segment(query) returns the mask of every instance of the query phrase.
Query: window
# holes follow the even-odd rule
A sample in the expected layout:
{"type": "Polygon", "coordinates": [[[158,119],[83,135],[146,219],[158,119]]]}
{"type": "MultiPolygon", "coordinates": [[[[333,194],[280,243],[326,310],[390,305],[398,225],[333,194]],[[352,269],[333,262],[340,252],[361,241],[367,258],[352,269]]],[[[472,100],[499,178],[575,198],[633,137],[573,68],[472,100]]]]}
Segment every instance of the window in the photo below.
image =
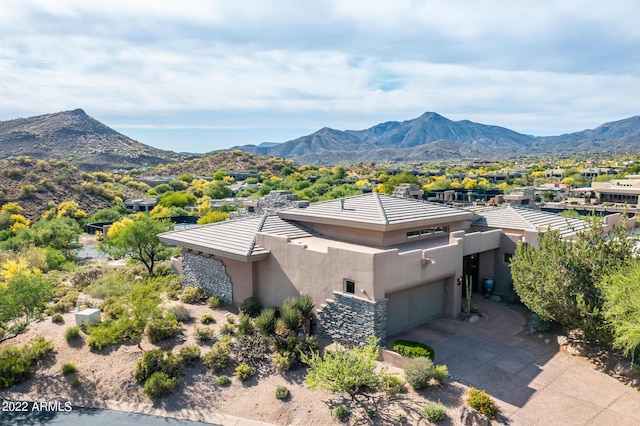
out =
{"type": "Polygon", "coordinates": [[[408,239],[424,236],[448,232],[448,227],[446,224],[445,226],[425,228],[425,229],[410,231],[406,233],[408,239]]]}
{"type": "Polygon", "coordinates": [[[504,253],[504,255],[503,259],[504,263],[511,263],[511,262],[513,255],[512,253],[504,253]]]}
{"type": "Polygon", "coordinates": [[[355,281],[347,279],[345,279],[344,282],[344,290],[347,293],[355,294],[355,281]]]}

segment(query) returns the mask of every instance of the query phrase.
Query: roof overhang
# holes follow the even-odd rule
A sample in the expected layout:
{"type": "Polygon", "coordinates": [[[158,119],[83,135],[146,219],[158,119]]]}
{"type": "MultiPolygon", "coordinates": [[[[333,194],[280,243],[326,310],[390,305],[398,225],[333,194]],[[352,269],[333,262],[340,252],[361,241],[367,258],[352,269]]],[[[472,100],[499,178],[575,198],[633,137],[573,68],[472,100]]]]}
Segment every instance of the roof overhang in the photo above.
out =
{"type": "Polygon", "coordinates": [[[247,263],[264,260],[269,257],[270,253],[265,253],[255,254],[248,256],[217,249],[198,244],[177,240],[165,234],[159,234],[158,237],[161,242],[170,245],[178,246],[191,251],[205,253],[217,257],[226,258],[247,263]]]}

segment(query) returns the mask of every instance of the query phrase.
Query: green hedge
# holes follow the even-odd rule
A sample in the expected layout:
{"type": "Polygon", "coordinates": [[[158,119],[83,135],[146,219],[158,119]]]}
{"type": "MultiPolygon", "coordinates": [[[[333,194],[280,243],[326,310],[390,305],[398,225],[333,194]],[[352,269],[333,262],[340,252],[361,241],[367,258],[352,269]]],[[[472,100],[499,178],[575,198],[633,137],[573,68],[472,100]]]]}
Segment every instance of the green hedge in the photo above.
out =
{"type": "Polygon", "coordinates": [[[392,350],[408,358],[426,357],[433,361],[434,357],[434,350],[429,346],[423,343],[401,339],[393,341],[392,350]]]}
{"type": "Polygon", "coordinates": [[[31,377],[32,369],[36,362],[46,356],[53,348],[53,344],[40,336],[35,339],[31,344],[27,344],[20,348],[13,346],[8,346],[0,349],[0,389],[7,388],[25,381],[31,377]]]}

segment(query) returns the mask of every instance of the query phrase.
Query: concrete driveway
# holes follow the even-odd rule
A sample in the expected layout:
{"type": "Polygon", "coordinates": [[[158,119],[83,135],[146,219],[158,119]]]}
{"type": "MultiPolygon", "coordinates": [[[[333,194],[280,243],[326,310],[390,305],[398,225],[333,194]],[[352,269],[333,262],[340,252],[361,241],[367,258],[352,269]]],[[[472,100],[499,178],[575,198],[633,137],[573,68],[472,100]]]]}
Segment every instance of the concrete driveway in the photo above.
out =
{"type": "Polygon", "coordinates": [[[434,347],[436,364],[446,364],[451,375],[456,376],[462,383],[485,390],[496,399],[502,415],[510,425],[640,425],[640,392],[597,370],[582,358],[570,356],[558,350],[555,333],[542,333],[543,337],[531,336],[522,333],[526,326],[526,320],[520,313],[503,305],[478,297],[473,300],[473,304],[479,307],[484,316],[478,324],[442,318],[403,334],[389,338],[389,343],[398,338],[420,341],[434,347]]]}

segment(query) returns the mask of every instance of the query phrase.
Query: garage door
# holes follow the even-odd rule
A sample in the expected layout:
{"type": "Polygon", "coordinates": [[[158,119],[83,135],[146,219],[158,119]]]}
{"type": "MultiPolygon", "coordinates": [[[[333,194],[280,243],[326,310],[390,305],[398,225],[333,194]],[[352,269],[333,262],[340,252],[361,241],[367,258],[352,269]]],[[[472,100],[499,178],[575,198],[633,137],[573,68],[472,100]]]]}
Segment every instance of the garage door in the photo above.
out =
{"type": "Polygon", "coordinates": [[[387,337],[403,332],[412,328],[426,323],[443,315],[444,280],[429,283],[387,295],[387,337]]]}

